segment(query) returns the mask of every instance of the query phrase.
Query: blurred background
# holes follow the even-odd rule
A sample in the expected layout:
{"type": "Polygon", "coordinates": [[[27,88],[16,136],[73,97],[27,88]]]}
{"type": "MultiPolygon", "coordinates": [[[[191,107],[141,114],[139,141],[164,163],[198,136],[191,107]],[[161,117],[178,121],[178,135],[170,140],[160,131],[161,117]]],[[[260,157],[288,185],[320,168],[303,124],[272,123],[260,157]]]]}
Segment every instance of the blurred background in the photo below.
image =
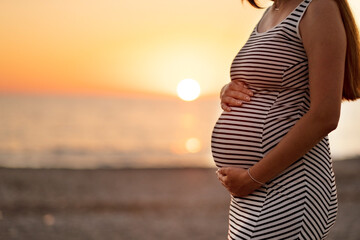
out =
{"type": "MultiPolygon", "coordinates": [[[[170,239],[225,239],[227,228],[228,194],[216,180],[210,148],[211,131],[221,111],[219,97],[220,88],[230,81],[230,64],[263,14],[264,9],[258,10],[239,0],[220,1],[208,0],[161,1],[121,0],[23,1],[0,1],[0,232],[0,239],[103,239],[170,239]]],[[[360,102],[343,102],[339,127],[330,134],[330,145],[338,181],[339,197],[342,202],[338,220],[331,239],[354,239],[357,235],[360,194],[358,174],[360,150],[360,102]]],[[[360,1],[348,0],[358,23],[360,20],[360,1]]],[[[259,4],[267,8],[272,1],[262,0],[259,4]]]]}

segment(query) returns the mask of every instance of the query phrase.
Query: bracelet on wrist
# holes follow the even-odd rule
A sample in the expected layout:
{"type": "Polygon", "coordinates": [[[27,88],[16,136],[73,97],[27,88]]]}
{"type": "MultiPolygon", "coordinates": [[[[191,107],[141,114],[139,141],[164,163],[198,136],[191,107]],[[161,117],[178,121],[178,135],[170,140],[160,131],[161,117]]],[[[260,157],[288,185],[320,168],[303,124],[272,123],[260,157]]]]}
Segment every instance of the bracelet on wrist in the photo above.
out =
{"type": "Polygon", "coordinates": [[[250,173],[250,168],[248,168],[247,171],[248,174],[253,181],[259,184],[263,185],[266,183],[263,183],[255,179],[250,173]]]}

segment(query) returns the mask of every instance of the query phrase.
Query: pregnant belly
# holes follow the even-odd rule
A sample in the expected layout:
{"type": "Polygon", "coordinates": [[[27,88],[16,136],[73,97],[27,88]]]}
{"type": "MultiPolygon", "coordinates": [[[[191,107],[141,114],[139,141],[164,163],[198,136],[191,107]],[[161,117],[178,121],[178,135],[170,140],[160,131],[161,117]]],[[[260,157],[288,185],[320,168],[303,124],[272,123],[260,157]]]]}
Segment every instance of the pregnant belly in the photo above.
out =
{"type": "Polygon", "coordinates": [[[303,112],[301,105],[277,104],[275,100],[266,102],[263,98],[253,98],[251,102],[245,103],[240,107],[232,107],[231,112],[222,112],[213,129],[211,139],[211,147],[213,158],[217,167],[235,166],[247,168],[259,161],[273,148],[300,118],[303,112]]]}
{"type": "Polygon", "coordinates": [[[262,150],[262,134],[265,116],[266,116],[266,109],[250,107],[244,104],[242,107],[232,107],[231,112],[222,112],[213,129],[211,139],[211,147],[213,158],[217,167],[232,166],[247,168],[251,166],[261,159],[263,155],[262,150]]]}

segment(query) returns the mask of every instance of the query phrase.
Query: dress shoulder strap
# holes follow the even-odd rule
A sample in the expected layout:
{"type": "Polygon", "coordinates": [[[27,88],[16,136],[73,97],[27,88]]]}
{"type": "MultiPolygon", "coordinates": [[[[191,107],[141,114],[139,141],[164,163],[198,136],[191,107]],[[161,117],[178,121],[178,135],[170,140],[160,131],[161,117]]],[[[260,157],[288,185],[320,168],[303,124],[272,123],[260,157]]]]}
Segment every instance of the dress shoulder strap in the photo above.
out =
{"type": "Polygon", "coordinates": [[[293,13],[294,17],[296,17],[296,33],[298,38],[301,39],[299,28],[300,21],[301,21],[308,7],[312,1],[313,0],[304,0],[295,10],[293,13]]]}

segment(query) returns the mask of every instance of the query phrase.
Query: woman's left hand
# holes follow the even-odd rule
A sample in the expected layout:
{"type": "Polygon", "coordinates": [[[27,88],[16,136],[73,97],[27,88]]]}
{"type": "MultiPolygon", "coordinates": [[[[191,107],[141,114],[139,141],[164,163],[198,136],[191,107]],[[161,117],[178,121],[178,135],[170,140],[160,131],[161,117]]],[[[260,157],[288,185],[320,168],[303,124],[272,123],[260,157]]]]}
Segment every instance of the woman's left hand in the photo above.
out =
{"type": "Polygon", "coordinates": [[[217,170],[216,173],[220,181],[228,190],[233,196],[242,197],[246,196],[253,192],[255,190],[261,187],[261,184],[257,183],[252,180],[248,174],[246,169],[241,168],[237,167],[224,167],[217,170]]]}

